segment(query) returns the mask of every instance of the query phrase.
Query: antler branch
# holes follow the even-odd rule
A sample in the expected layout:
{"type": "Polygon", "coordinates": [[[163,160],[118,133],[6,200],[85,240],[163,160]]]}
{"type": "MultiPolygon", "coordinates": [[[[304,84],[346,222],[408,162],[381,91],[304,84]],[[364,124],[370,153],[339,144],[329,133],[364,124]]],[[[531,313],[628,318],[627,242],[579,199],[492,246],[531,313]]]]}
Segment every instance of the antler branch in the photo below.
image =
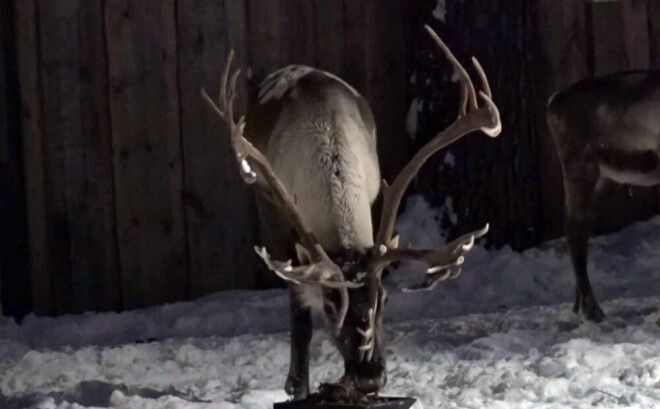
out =
{"type": "MultiPolygon", "coordinates": [[[[437,250],[392,249],[388,246],[391,241],[397,212],[404,193],[411,182],[423,165],[433,154],[467,134],[476,131],[481,131],[492,137],[496,137],[501,131],[501,123],[498,109],[494,103],[487,77],[478,61],[472,57],[473,65],[482,83],[483,90],[477,93],[467,72],[440,38],[428,25],[424,27],[453,66],[460,77],[461,87],[461,95],[458,118],[446,129],[440,132],[419,151],[397,176],[390,187],[383,179],[381,190],[383,198],[382,212],[380,216],[379,230],[375,237],[374,256],[375,263],[379,263],[379,267],[383,267],[395,260],[405,260],[416,259],[430,264],[430,271],[434,274],[441,270],[446,270],[455,265],[462,259],[462,254],[454,251],[453,245],[464,245],[487,233],[487,226],[483,229],[473,232],[437,250]],[[384,245],[386,250],[382,251],[384,245]]],[[[469,251],[470,245],[465,252],[469,251]]]]}

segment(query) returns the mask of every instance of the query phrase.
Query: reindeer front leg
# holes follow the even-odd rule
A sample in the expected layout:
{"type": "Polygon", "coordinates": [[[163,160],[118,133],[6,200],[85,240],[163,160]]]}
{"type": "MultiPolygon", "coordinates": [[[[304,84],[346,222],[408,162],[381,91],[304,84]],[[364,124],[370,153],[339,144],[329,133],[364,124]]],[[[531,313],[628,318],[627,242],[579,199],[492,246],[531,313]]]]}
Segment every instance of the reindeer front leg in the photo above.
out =
{"type": "Polygon", "coordinates": [[[290,332],[291,336],[290,345],[291,351],[289,372],[285,386],[285,391],[296,399],[303,399],[307,397],[310,391],[309,382],[309,373],[310,345],[313,327],[311,312],[310,308],[303,305],[295,288],[296,284],[289,285],[290,311],[290,332]]]}
{"type": "Polygon", "coordinates": [[[566,234],[576,281],[576,297],[573,311],[581,315],[590,322],[601,322],[605,316],[595,297],[589,280],[587,268],[588,241],[594,201],[596,194],[596,185],[598,178],[598,170],[595,163],[590,163],[586,160],[580,164],[566,165],[565,174],[566,214],[566,234]]]}

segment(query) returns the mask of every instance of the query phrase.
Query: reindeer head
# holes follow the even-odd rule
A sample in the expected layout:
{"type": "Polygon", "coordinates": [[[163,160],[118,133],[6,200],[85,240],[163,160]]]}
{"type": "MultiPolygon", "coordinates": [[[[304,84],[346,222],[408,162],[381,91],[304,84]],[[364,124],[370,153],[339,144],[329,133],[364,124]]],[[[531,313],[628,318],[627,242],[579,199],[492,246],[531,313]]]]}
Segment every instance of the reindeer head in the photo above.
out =
{"type": "Polygon", "coordinates": [[[229,56],[222,80],[218,106],[202,90],[202,95],[229,127],[233,145],[244,181],[254,184],[260,175],[262,182],[258,184],[291,222],[297,233],[299,241],[297,246],[298,264],[294,266],[291,261],[278,261],[271,258],[265,248],[256,248],[257,252],[269,268],[283,279],[302,286],[310,285],[321,289],[324,312],[331,326],[337,346],[344,359],[346,372],[341,383],[365,393],[376,392],[385,384],[386,376],[382,334],[382,321],[387,298],[387,294],[382,284],[382,272],[392,262],[402,260],[418,260],[428,265],[426,282],[413,290],[432,290],[440,281],[458,276],[465,254],[472,248],[475,239],[484,235],[488,227],[467,234],[440,248],[434,249],[398,248],[398,238],[393,236],[395,217],[404,192],[425,161],[434,153],[468,133],[479,130],[493,137],[500,133],[501,125],[497,108],[492,101],[490,89],[485,75],[477,61],[473,59],[476,70],[482,81],[484,89],[477,94],[468,74],[433,30],[426,25],[426,29],[452,64],[461,78],[462,90],[458,119],[424,146],[403,169],[390,187],[383,180],[379,194],[382,205],[377,231],[373,236],[373,247],[361,251],[349,248],[333,253],[327,253],[320,244],[264,155],[244,137],[245,118],[241,117],[236,123],[233,118],[233,103],[238,69],[230,78],[229,73],[233,52],[229,56]],[[479,107],[477,95],[483,100],[484,105],[479,107]]]}

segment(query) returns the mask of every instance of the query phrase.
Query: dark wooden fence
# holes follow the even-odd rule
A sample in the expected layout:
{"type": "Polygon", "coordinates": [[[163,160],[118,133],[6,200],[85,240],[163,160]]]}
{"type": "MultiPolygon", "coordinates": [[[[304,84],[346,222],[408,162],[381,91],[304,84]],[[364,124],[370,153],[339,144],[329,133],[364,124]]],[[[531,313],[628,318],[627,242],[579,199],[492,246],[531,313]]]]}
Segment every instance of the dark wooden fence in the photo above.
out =
{"type": "MultiPolygon", "coordinates": [[[[420,27],[428,22],[438,29],[463,61],[475,53],[483,64],[493,84],[507,126],[497,142],[473,135],[456,148],[457,168],[453,174],[437,173],[442,157],[426,168],[416,188],[441,204],[444,196],[453,196],[460,226],[471,227],[486,220],[491,221],[493,242],[523,248],[562,234],[563,194],[558,162],[544,126],[543,107],[551,92],[592,73],[660,65],[660,7],[657,0],[632,0],[593,3],[582,0],[503,0],[447,1],[446,24],[430,16],[437,0],[17,0],[1,3],[2,44],[0,90],[5,98],[0,102],[0,276],[4,313],[20,316],[28,311],[44,314],[126,309],[193,298],[219,290],[260,287],[264,271],[251,249],[260,238],[252,193],[240,180],[224,129],[198,96],[201,87],[216,91],[222,64],[230,48],[235,48],[242,71],[238,106],[245,113],[259,81],[269,72],[286,64],[304,63],[335,72],[361,91],[372,105],[379,126],[379,153],[384,176],[390,180],[411,152],[452,118],[456,108],[455,84],[441,81],[447,63],[420,57],[435,53],[420,27]],[[405,119],[412,97],[436,103],[421,120],[416,141],[406,138],[405,119]],[[429,84],[420,79],[426,69],[429,84]]],[[[602,223],[618,226],[657,211],[656,189],[619,189],[609,203],[611,217],[602,223]]]]}
{"type": "Polygon", "coordinates": [[[201,102],[200,87],[217,90],[222,64],[230,48],[236,49],[238,64],[248,74],[241,77],[239,108],[244,112],[258,82],[270,71],[292,62],[318,66],[344,77],[371,100],[382,133],[381,153],[393,170],[402,159],[397,154],[396,141],[404,138],[406,104],[405,1],[292,0],[14,0],[11,10],[20,87],[22,159],[11,163],[24,167],[27,207],[8,196],[22,211],[27,211],[30,269],[13,268],[2,273],[5,294],[20,293],[30,309],[40,314],[133,308],[197,297],[218,290],[256,287],[261,267],[251,248],[259,239],[252,193],[240,180],[226,134],[212,112],[201,102]]]}

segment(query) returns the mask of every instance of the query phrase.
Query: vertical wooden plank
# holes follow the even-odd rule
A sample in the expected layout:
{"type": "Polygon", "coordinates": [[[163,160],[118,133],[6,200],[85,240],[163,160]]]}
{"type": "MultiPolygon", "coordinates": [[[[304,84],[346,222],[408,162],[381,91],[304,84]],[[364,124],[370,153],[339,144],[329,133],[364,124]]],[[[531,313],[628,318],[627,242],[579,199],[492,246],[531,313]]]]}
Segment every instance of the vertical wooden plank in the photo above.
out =
{"type": "MultiPolygon", "coordinates": [[[[623,2],[618,1],[598,2],[587,2],[587,30],[589,37],[590,50],[593,52],[592,63],[594,74],[602,74],[631,68],[631,62],[628,57],[630,53],[626,46],[626,34],[624,30],[623,18],[625,17],[623,2]]],[[[593,229],[598,233],[605,232],[620,228],[637,220],[648,218],[654,214],[657,206],[657,188],[651,187],[615,186],[599,204],[599,217],[593,229]]]]}
{"type": "Polygon", "coordinates": [[[356,88],[361,94],[365,96],[372,106],[374,102],[371,96],[371,87],[374,67],[376,36],[376,0],[355,1],[344,0],[343,9],[343,28],[344,50],[340,75],[343,79],[356,88]]]}
{"type": "Polygon", "coordinates": [[[289,51],[287,39],[287,30],[288,20],[286,10],[287,0],[246,0],[248,7],[247,11],[248,17],[248,29],[247,40],[248,58],[250,69],[252,94],[254,93],[259,82],[269,73],[290,63],[289,58],[289,51]]]}
{"type": "Polygon", "coordinates": [[[181,202],[182,184],[182,165],[177,74],[175,8],[173,0],[150,0],[137,2],[126,0],[108,0],[105,7],[105,20],[108,55],[110,115],[113,141],[117,228],[125,308],[133,308],[185,299],[189,292],[188,286],[184,214],[181,202]]]}
{"type": "Polygon", "coordinates": [[[314,65],[315,61],[314,26],[314,8],[313,0],[289,0],[284,3],[287,23],[286,28],[286,33],[284,39],[287,44],[288,54],[288,63],[293,64],[314,65]]]}
{"type": "Polygon", "coordinates": [[[260,82],[266,75],[275,70],[290,64],[297,64],[314,65],[314,52],[313,33],[314,29],[312,0],[247,0],[248,30],[249,61],[251,69],[251,75],[256,82],[260,82]]]}
{"type": "MultiPolygon", "coordinates": [[[[656,0],[647,0],[647,22],[649,41],[649,67],[652,69],[660,69],[660,2],[656,0]]],[[[658,202],[660,205],[660,194],[659,192],[658,202]]]]}
{"type": "Polygon", "coordinates": [[[29,268],[29,258],[27,237],[25,189],[20,143],[20,126],[19,115],[20,107],[16,53],[16,42],[14,24],[14,2],[1,2],[0,7],[0,314],[14,317],[19,319],[29,313],[31,306],[31,296],[29,268]]]}
{"type": "Polygon", "coordinates": [[[647,7],[650,51],[650,66],[655,69],[660,69],[660,3],[656,0],[648,0],[647,7]]]}
{"type": "Polygon", "coordinates": [[[43,129],[46,140],[45,151],[49,257],[54,278],[53,284],[56,312],[78,313],[87,310],[112,310],[120,307],[120,292],[117,249],[114,231],[115,227],[112,168],[112,147],[109,128],[107,98],[107,79],[102,10],[102,2],[98,0],[87,1],[73,0],[54,2],[45,0],[40,2],[40,40],[42,61],[43,105],[43,129]]]}
{"type": "Polygon", "coordinates": [[[539,126],[539,163],[541,188],[540,192],[543,205],[541,226],[543,231],[539,235],[544,239],[551,239],[563,235],[564,205],[564,194],[561,168],[554,144],[545,124],[545,108],[548,98],[554,93],[578,80],[589,76],[584,12],[585,2],[570,0],[539,0],[536,11],[537,30],[543,54],[538,62],[537,75],[535,79],[539,85],[537,92],[537,122],[539,126]]]}
{"type": "Polygon", "coordinates": [[[69,138],[76,137],[80,139],[71,141],[67,163],[67,178],[68,212],[71,225],[71,245],[74,300],[80,303],[75,309],[114,310],[121,308],[121,285],[117,244],[113,166],[113,155],[108,102],[108,73],[102,0],[85,0],[80,2],[78,17],[80,30],[78,34],[79,58],[78,62],[79,76],[73,80],[80,82],[80,135],[68,134],[69,138]]]}
{"type": "Polygon", "coordinates": [[[50,268],[47,251],[45,195],[43,158],[43,138],[41,126],[42,110],[41,101],[42,93],[39,69],[41,63],[40,58],[38,34],[38,19],[36,0],[17,0],[15,4],[16,10],[17,59],[19,75],[21,107],[21,128],[26,186],[29,243],[30,251],[30,274],[33,304],[33,311],[38,314],[49,314],[53,309],[50,268]]]}
{"type": "Polygon", "coordinates": [[[11,224],[9,206],[3,204],[3,202],[18,208],[23,203],[16,203],[16,199],[12,193],[10,174],[12,170],[11,152],[10,133],[8,125],[10,119],[8,105],[17,103],[16,98],[11,97],[7,81],[8,77],[7,66],[9,60],[6,51],[8,44],[13,44],[13,35],[8,38],[10,30],[7,25],[12,23],[12,17],[8,19],[9,7],[13,7],[12,3],[4,2],[0,4],[0,123],[0,317],[5,315],[4,311],[12,304],[2,296],[2,289],[4,280],[9,284],[9,274],[3,274],[3,266],[8,258],[8,239],[10,234],[14,233],[15,227],[11,224]]]}
{"type": "Polygon", "coordinates": [[[44,183],[45,188],[47,249],[52,278],[53,300],[55,313],[61,314],[73,310],[73,283],[71,259],[71,236],[67,205],[67,174],[68,134],[79,134],[79,84],[72,79],[76,69],[71,69],[78,50],[75,38],[78,26],[74,18],[78,8],[75,1],[67,0],[60,3],[40,0],[38,4],[39,14],[39,41],[41,60],[40,69],[42,89],[42,122],[45,178],[44,183]]]}
{"type": "Polygon", "coordinates": [[[587,32],[590,37],[588,42],[591,61],[590,62],[593,74],[601,74],[630,68],[626,49],[624,28],[622,15],[623,13],[623,7],[620,1],[595,2],[591,1],[587,5],[587,13],[586,17],[587,25],[587,32]]]}
{"type": "Polygon", "coordinates": [[[343,0],[314,0],[312,4],[314,27],[314,54],[315,66],[339,76],[341,73],[342,63],[344,52],[343,0]]]}
{"type": "Polygon", "coordinates": [[[191,296],[195,297],[215,291],[239,288],[254,288],[256,270],[261,267],[252,248],[258,241],[256,236],[257,214],[254,208],[252,191],[240,178],[228,133],[224,125],[200,98],[200,88],[204,87],[213,96],[217,95],[221,73],[230,49],[235,49],[234,68],[241,67],[242,71],[237,88],[240,98],[236,105],[237,115],[245,112],[246,75],[245,3],[229,0],[214,2],[199,0],[178,0],[177,5],[177,17],[179,60],[179,79],[181,94],[181,114],[186,187],[184,201],[188,223],[188,240],[190,259],[191,296]]]}
{"type": "Polygon", "coordinates": [[[406,157],[402,153],[402,148],[406,146],[407,133],[405,124],[408,109],[407,98],[408,85],[407,66],[407,48],[405,43],[406,31],[404,13],[405,0],[391,0],[384,2],[375,2],[373,27],[374,31],[372,48],[374,54],[373,59],[369,67],[369,88],[368,98],[375,116],[378,130],[378,152],[383,176],[390,182],[398,174],[406,161],[406,157]]]}
{"type": "Polygon", "coordinates": [[[625,36],[624,38],[630,69],[648,69],[650,61],[650,49],[648,23],[647,4],[649,0],[625,0],[622,2],[623,12],[624,32],[625,36]]]}

